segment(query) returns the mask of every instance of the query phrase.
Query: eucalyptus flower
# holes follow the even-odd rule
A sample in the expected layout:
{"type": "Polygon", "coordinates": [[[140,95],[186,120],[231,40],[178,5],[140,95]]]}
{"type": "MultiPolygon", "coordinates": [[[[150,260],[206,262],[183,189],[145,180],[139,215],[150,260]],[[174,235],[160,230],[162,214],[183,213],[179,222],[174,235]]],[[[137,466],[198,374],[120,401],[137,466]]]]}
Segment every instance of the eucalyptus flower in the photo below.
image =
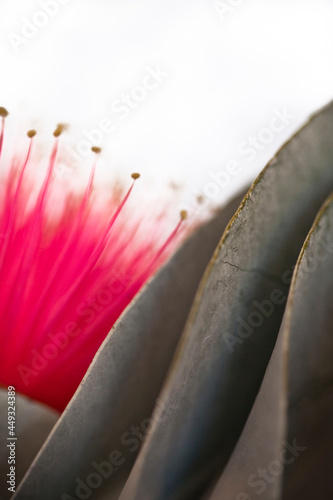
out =
{"type": "Polygon", "coordinates": [[[32,429],[45,429],[35,439],[41,449],[31,464],[35,452],[21,451],[22,474],[26,471],[13,498],[17,500],[30,499],[210,500],[231,499],[299,500],[332,497],[332,399],[333,357],[331,299],[333,287],[333,144],[332,140],[333,108],[331,104],[316,114],[280,150],[259,175],[245,195],[238,196],[187,237],[175,252],[138,292],[106,336],[77,390],[60,417],[34,402],[21,398],[22,414],[18,411],[18,437],[22,445],[30,441],[32,429]],[[19,421],[24,419],[24,407],[32,425],[27,430],[19,421]]]}
{"type": "MultiPolygon", "coordinates": [[[[25,157],[15,156],[1,165],[1,186],[0,231],[1,235],[0,268],[1,286],[0,315],[2,325],[0,378],[1,384],[15,386],[17,391],[61,411],[69,402],[100,345],[116,320],[148,278],[171,253],[177,242],[186,213],[182,213],[180,221],[172,233],[166,234],[170,219],[167,210],[152,217],[147,214],[147,209],[141,201],[141,208],[131,202],[132,191],[139,174],[133,172],[130,187],[124,193],[117,183],[111,188],[109,195],[103,198],[103,191],[93,184],[100,148],[92,146],[92,155],[95,154],[86,188],[81,191],[74,191],[74,186],[65,186],[56,176],[61,150],[59,139],[66,126],[59,124],[54,131],[54,143],[50,156],[46,158],[42,182],[36,173],[43,159],[34,157],[33,150],[36,130],[28,130],[25,157]]],[[[0,145],[3,145],[5,119],[8,113],[5,108],[0,108],[2,123],[0,145]]]]}

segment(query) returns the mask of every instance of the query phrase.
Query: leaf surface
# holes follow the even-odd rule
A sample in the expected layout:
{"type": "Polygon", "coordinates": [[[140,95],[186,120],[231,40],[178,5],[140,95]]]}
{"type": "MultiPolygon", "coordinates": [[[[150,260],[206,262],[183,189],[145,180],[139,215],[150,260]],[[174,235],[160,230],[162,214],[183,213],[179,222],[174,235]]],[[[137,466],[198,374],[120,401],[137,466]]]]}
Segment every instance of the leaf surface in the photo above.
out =
{"type": "Polygon", "coordinates": [[[15,499],[54,499],[76,497],[82,482],[92,473],[96,473],[99,463],[104,462],[115,463],[108,477],[103,478],[102,484],[88,498],[101,498],[106,490],[108,499],[117,498],[135,459],[150,417],[188,314],[195,293],[205,268],[226,226],[242,199],[243,195],[238,196],[186,240],[174,256],[143,289],[117,322],[100,348],[80,386],[16,493],[15,499]]]}
{"type": "Polygon", "coordinates": [[[314,116],[279,152],[257,178],[225,232],[201,284],[170,373],[159,399],[163,402],[154,411],[154,426],[147,439],[121,496],[121,500],[182,500],[199,498],[214,476],[224,468],[239,438],[259,390],[278,335],[285,307],[292,271],[306,236],[321,205],[333,188],[333,142],[331,136],[333,121],[333,104],[314,116]]]}

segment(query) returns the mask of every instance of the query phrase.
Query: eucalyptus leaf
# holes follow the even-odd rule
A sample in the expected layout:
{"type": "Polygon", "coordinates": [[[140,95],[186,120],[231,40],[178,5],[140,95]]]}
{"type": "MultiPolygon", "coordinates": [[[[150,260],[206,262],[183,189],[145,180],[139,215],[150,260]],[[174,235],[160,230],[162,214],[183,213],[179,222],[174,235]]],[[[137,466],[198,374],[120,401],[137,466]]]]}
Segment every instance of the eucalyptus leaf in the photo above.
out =
{"type": "Polygon", "coordinates": [[[59,416],[58,412],[17,393],[15,395],[15,400],[10,400],[15,404],[8,406],[8,391],[2,388],[0,391],[0,477],[2,478],[0,482],[0,497],[4,500],[12,496],[12,492],[7,489],[11,486],[6,482],[11,479],[7,476],[10,472],[11,465],[15,468],[15,485],[19,482],[28,469],[43,443],[47,437],[59,416]],[[14,427],[15,439],[11,439],[9,434],[8,423],[9,408],[15,415],[14,427]]]}
{"type": "Polygon", "coordinates": [[[186,240],[174,256],[142,290],[115,325],[99,350],[79,388],[18,489],[14,499],[58,499],[79,498],[78,494],[87,495],[91,498],[104,498],[104,490],[108,499],[117,498],[135,459],[143,437],[142,433],[147,425],[181,333],[196,290],[205,268],[226,226],[242,199],[244,193],[232,201],[186,240]],[[102,462],[110,464],[104,466],[105,471],[102,483],[95,490],[81,485],[91,473],[96,475],[102,462]],[[139,426],[140,432],[132,431],[139,426]]]}
{"type": "Polygon", "coordinates": [[[240,438],[213,492],[206,495],[204,500],[219,500],[223,498],[238,500],[248,500],[262,496],[267,500],[281,500],[283,466],[280,459],[288,452],[284,441],[285,433],[286,389],[286,353],[283,349],[283,337],[280,333],[258,394],[240,438]]]}
{"type": "Polygon", "coordinates": [[[307,240],[300,258],[293,285],[292,295],[289,302],[286,317],[286,330],[284,334],[289,345],[288,360],[288,411],[286,440],[289,442],[296,441],[299,447],[303,448],[293,462],[285,468],[282,499],[309,500],[315,498],[333,498],[333,483],[332,479],[333,461],[333,428],[332,424],[333,416],[333,344],[332,339],[333,309],[332,305],[333,289],[333,195],[324,206],[307,240]]]}
{"type": "Polygon", "coordinates": [[[256,180],[227,228],[201,283],[182,340],[153,416],[154,423],[122,494],[120,500],[178,500],[199,498],[215,475],[224,468],[239,438],[258,392],[280,328],[286,302],[292,270],[310,227],[323,201],[333,188],[333,142],[331,136],[333,121],[333,104],[314,116],[278,153],[256,180]]]}
{"type": "Polygon", "coordinates": [[[333,416],[332,388],[333,372],[332,360],[333,356],[332,328],[333,312],[331,301],[333,290],[333,195],[323,206],[306,240],[297,263],[281,330],[257,398],[237,446],[212,495],[206,496],[211,500],[230,498],[238,500],[248,500],[264,494],[265,500],[305,500],[317,498],[333,498],[333,485],[331,474],[333,467],[333,458],[332,454],[333,438],[332,422],[333,416]]]}

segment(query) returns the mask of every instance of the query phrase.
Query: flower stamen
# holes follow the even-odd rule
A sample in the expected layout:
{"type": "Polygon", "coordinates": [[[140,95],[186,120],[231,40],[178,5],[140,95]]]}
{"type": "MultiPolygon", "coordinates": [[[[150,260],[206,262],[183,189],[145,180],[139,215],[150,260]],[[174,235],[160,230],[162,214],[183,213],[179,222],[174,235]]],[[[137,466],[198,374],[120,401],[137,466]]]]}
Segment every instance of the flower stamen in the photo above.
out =
{"type": "Polygon", "coordinates": [[[8,115],[9,114],[6,108],[2,107],[0,107],[0,117],[2,118],[1,122],[0,139],[0,158],[1,156],[3,141],[5,124],[5,119],[8,115]]]}
{"type": "MultiPolygon", "coordinates": [[[[8,169],[3,176],[0,216],[0,272],[2,284],[0,296],[0,318],[3,328],[0,370],[0,383],[16,385],[17,389],[54,407],[62,410],[78,386],[94,355],[112,326],[145,282],[175,247],[179,232],[186,215],[182,212],[178,224],[164,241],[164,236],[168,223],[165,211],[143,205],[139,208],[129,199],[140,174],[136,172],[131,173],[132,183],[120,198],[117,183],[105,199],[105,190],[95,187],[95,176],[101,151],[96,145],[91,148],[94,157],[85,188],[78,193],[72,177],[69,183],[60,184],[55,172],[57,167],[60,136],[67,127],[59,123],[53,133],[54,141],[43,177],[40,182],[35,168],[34,141],[36,130],[28,130],[29,147],[22,160],[9,160],[8,169]]],[[[0,144],[4,139],[4,126],[7,110],[0,108],[1,127],[0,144]]]]}

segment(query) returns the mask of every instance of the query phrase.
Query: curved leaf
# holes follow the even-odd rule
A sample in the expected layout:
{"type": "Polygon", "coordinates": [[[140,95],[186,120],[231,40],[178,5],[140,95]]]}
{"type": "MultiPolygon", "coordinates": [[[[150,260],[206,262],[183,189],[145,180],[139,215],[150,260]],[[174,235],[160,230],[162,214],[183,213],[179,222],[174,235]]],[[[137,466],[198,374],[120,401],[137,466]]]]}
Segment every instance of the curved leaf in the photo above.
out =
{"type": "Polygon", "coordinates": [[[198,498],[218,471],[223,469],[241,433],[259,389],[278,334],[285,306],[291,273],[307,233],[322,202],[333,188],[333,142],[331,138],[333,119],[333,104],[319,113],[288,142],[258,177],[226,230],[200,287],[179,349],[161,396],[163,407],[155,408],[154,425],[121,496],[122,500],[140,500],[145,497],[154,500],[177,500],[198,498]]]}
{"type": "MultiPolygon", "coordinates": [[[[15,436],[13,452],[15,455],[15,484],[18,484],[29,467],[52,428],[60,415],[54,410],[49,408],[42,404],[33,401],[20,394],[16,393],[15,398],[14,410],[15,416],[15,436]]],[[[8,444],[12,442],[8,433],[8,391],[1,388],[0,393],[0,473],[1,477],[0,486],[0,495],[3,500],[9,498],[13,495],[7,488],[11,485],[7,484],[10,465],[8,462],[9,452],[8,444]]],[[[12,404],[9,408],[13,409],[12,404]]]]}
{"type": "Polygon", "coordinates": [[[101,462],[115,462],[109,475],[95,492],[96,498],[103,494],[103,489],[108,489],[107,499],[117,498],[135,459],[141,440],[141,434],[131,439],[132,428],[143,425],[150,416],[179,338],[200,279],[219,239],[225,227],[242,199],[243,194],[235,199],[209,222],[200,227],[181,247],[175,255],[143,289],[115,325],[99,350],[79,388],[15,495],[15,499],[59,499],[62,495],[75,497],[81,483],[89,474],[94,473],[101,462]]]}
{"type": "Polygon", "coordinates": [[[330,472],[333,466],[332,448],[333,442],[332,420],[333,416],[332,390],[333,370],[332,362],[333,352],[332,333],[333,311],[331,304],[333,288],[333,196],[331,196],[321,210],[306,240],[298,260],[288,300],[284,321],[260,390],[246,425],[229,462],[210,499],[232,498],[245,500],[264,493],[265,500],[332,498],[333,486],[330,472]]]}

